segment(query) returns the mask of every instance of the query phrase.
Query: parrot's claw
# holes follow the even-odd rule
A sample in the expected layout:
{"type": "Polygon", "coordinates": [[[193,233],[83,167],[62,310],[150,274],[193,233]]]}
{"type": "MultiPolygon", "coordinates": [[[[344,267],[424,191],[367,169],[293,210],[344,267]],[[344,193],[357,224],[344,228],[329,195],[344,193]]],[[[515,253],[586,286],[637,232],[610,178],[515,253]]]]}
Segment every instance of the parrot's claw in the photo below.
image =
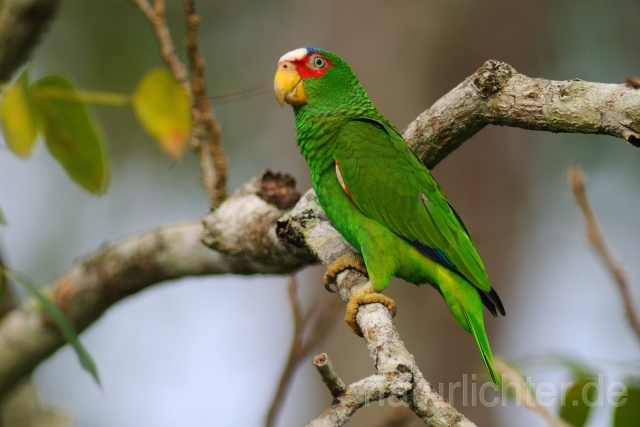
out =
{"type": "Polygon", "coordinates": [[[397,310],[393,299],[374,290],[373,286],[370,281],[366,285],[356,291],[351,297],[347,305],[345,316],[345,320],[357,336],[364,336],[356,321],[356,316],[360,305],[375,303],[379,303],[383,305],[391,312],[391,316],[395,317],[397,310]]]}
{"type": "Polygon", "coordinates": [[[338,291],[337,286],[334,287],[335,283],[327,283],[325,282],[324,286],[327,291],[331,293],[337,293],[338,291]]]}
{"type": "Polygon", "coordinates": [[[323,280],[325,284],[325,288],[330,292],[334,293],[338,291],[330,286],[336,282],[336,278],[338,274],[347,269],[351,268],[355,269],[365,275],[368,275],[367,270],[362,257],[360,254],[354,252],[350,252],[337,258],[327,269],[323,277],[323,280]]]}

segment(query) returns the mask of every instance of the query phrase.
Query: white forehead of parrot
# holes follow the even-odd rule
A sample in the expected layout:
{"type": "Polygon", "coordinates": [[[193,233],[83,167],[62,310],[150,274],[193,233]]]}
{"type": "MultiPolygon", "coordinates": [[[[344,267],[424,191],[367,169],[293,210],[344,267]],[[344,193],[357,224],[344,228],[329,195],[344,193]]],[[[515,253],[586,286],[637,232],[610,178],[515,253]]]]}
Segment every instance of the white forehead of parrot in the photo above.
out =
{"type": "Polygon", "coordinates": [[[285,54],[280,58],[279,63],[283,62],[284,61],[289,61],[291,62],[302,59],[307,55],[307,49],[305,48],[299,48],[285,54]]]}

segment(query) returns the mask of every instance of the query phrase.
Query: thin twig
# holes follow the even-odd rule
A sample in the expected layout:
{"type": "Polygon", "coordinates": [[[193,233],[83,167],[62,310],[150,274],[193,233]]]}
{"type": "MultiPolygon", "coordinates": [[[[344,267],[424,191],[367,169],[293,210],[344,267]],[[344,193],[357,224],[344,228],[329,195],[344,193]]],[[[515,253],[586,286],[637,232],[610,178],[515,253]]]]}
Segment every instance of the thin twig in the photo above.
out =
{"type": "Polygon", "coordinates": [[[184,0],[184,7],[186,16],[187,30],[186,46],[192,75],[192,91],[194,106],[193,112],[194,126],[192,145],[199,158],[202,177],[202,183],[213,207],[218,207],[227,197],[227,160],[221,144],[221,129],[215,118],[210,101],[205,88],[204,68],[205,64],[198,45],[198,31],[200,19],[196,12],[194,0],[184,0]]]}
{"type": "Polygon", "coordinates": [[[210,100],[221,102],[230,101],[239,98],[250,95],[265,89],[270,89],[273,87],[273,83],[272,79],[269,79],[249,87],[233,92],[217,94],[210,96],[210,100]]]}
{"type": "Polygon", "coordinates": [[[175,79],[184,87],[187,92],[190,91],[187,72],[186,68],[177,56],[168,26],[166,21],[164,0],[154,0],[153,6],[146,0],[129,0],[141,10],[153,27],[160,50],[161,57],[170,70],[175,79]]]}
{"type": "Polygon", "coordinates": [[[304,316],[303,312],[302,305],[298,297],[298,282],[295,277],[296,276],[291,276],[288,288],[288,293],[289,299],[291,303],[294,321],[295,335],[298,335],[303,326],[302,323],[304,316]]]}
{"type": "Polygon", "coordinates": [[[575,200],[585,219],[587,236],[590,243],[596,250],[615,282],[622,298],[627,319],[637,338],[640,342],[640,319],[635,309],[632,295],[630,291],[628,281],[623,269],[615,258],[605,242],[605,239],[600,229],[596,216],[592,209],[586,194],[584,176],[579,166],[575,165],[570,166],[569,174],[569,178],[575,200]]]}
{"type": "MultiPolygon", "coordinates": [[[[323,381],[331,392],[333,399],[331,406],[319,416],[308,423],[305,427],[336,427],[344,425],[358,409],[372,402],[378,401],[392,396],[405,397],[412,392],[413,386],[412,380],[413,376],[410,370],[406,367],[398,370],[380,371],[363,379],[346,386],[333,369],[326,355],[324,354],[316,357],[314,361],[322,377],[323,381]]],[[[469,427],[476,426],[460,415],[454,419],[439,422],[437,426],[460,426],[469,427]]]]}
{"type": "Polygon", "coordinates": [[[301,322],[302,316],[300,302],[297,297],[296,289],[298,284],[293,275],[290,280],[289,289],[289,295],[293,313],[294,321],[294,335],[291,342],[287,363],[281,377],[266,418],[265,427],[271,427],[275,425],[276,419],[279,414],[284,403],[285,396],[294,374],[298,359],[299,351],[303,343],[302,326],[301,322]]]}
{"type": "Polygon", "coordinates": [[[193,123],[192,140],[191,144],[199,160],[201,171],[201,181],[212,206],[217,208],[227,197],[227,160],[221,144],[221,134],[220,127],[215,119],[205,87],[204,70],[204,60],[198,48],[198,37],[197,33],[200,19],[195,10],[195,6],[193,0],[184,0],[187,31],[186,46],[192,74],[191,84],[188,80],[187,69],[177,56],[165,16],[165,5],[164,0],[154,0],[153,5],[147,0],[129,0],[140,9],[152,26],[159,45],[162,58],[172,73],[174,77],[192,97],[193,101],[192,112],[193,123]]]}
{"type": "Polygon", "coordinates": [[[288,359],[282,374],[265,422],[266,427],[274,426],[283,405],[295,372],[308,355],[328,334],[335,322],[337,309],[341,306],[339,298],[324,298],[321,303],[316,302],[307,312],[303,313],[302,306],[297,294],[297,281],[292,275],[288,290],[294,318],[294,334],[291,344],[288,359]]]}

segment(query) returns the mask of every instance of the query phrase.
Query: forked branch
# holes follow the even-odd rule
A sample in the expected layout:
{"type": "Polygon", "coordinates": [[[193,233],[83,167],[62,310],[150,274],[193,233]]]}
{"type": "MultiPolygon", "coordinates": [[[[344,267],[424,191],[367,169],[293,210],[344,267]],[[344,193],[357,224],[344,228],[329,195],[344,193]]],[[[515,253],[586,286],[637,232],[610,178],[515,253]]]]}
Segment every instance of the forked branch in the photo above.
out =
{"type": "MultiPolygon", "coordinates": [[[[346,423],[355,410],[370,402],[393,396],[402,398],[413,411],[428,424],[432,426],[470,426],[474,425],[444,400],[425,379],[412,356],[406,348],[393,324],[388,310],[380,304],[369,304],[358,309],[357,319],[376,369],[376,373],[347,387],[343,393],[336,397],[337,403],[333,404],[317,418],[310,422],[307,426],[340,426],[346,423]]],[[[322,211],[313,192],[309,190],[293,208],[278,221],[277,233],[284,241],[310,249],[320,262],[327,267],[339,256],[354,250],[335,230],[322,211]]],[[[339,274],[337,278],[337,288],[343,300],[347,301],[355,290],[367,283],[367,278],[356,270],[348,270],[339,274]]],[[[337,380],[330,382],[340,384],[337,380]]]]}

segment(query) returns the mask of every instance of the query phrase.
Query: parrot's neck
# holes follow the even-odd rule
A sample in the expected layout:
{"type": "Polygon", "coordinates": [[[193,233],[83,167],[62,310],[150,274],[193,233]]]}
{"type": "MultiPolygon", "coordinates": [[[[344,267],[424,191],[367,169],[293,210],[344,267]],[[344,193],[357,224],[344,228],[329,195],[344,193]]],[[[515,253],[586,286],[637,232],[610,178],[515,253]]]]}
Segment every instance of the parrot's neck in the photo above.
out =
{"type": "Polygon", "coordinates": [[[323,109],[319,111],[306,105],[294,108],[297,134],[297,142],[301,152],[309,165],[313,175],[319,175],[329,168],[333,168],[335,159],[334,154],[338,135],[344,126],[351,120],[362,119],[384,120],[377,111],[365,94],[365,99],[359,99],[359,105],[347,105],[341,109],[323,109]]]}
{"type": "Polygon", "coordinates": [[[297,136],[297,143],[310,168],[313,175],[319,175],[334,164],[335,139],[343,125],[339,117],[332,115],[308,115],[305,111],[297,110],[295,113],[297,136]]]}

